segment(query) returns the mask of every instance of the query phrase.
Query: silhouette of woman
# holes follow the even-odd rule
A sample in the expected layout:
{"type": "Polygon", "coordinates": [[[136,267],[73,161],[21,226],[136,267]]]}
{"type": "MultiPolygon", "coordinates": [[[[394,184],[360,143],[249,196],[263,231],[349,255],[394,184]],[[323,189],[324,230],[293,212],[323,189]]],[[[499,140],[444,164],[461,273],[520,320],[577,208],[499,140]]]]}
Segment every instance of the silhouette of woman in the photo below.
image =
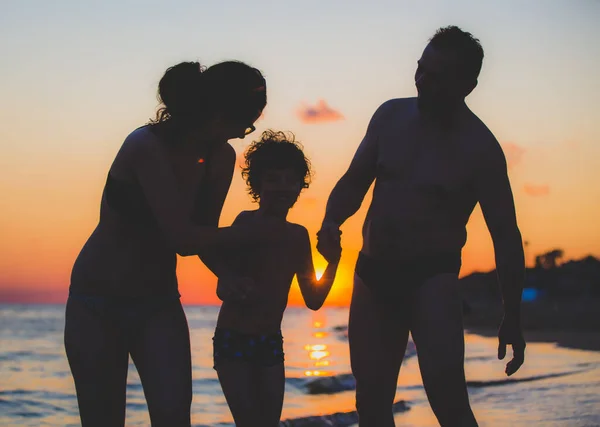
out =
{"type": "MultiPolygon", "coordinates": [[[[228,274],[215,255],[218,251],[248,243],[266,243],[277,224],[251,228],[233,227],[217,228],[220,214],[230,185],[235,164],[235,152],[226,140],[243,137],[254,130],[253,124],[266,105],[266,82],[258,70],[240,62],[228,61],[205,68],[196,62],[183,62],[167,69],[159,84],[158,93],[162,106],[155,119],[128,135],[110,168],[102,197],[99,222],[76,259],[72,272],[69,296],[66,308],[65,347],[76,389],[82,426],[124,426],[126,383],[129,354],[139,372],[153,426],[190,426],[190,410],[192,394],[190,341],[187,321],[181,304],[176,273],[176,255],[198,255],[213,272],[219,276],[228,274]]],[[[245,290],[240,286],[235,291],[243,299],[245,290]]],[[[227,280],[233,288],[236,280],[227,280]]]]}

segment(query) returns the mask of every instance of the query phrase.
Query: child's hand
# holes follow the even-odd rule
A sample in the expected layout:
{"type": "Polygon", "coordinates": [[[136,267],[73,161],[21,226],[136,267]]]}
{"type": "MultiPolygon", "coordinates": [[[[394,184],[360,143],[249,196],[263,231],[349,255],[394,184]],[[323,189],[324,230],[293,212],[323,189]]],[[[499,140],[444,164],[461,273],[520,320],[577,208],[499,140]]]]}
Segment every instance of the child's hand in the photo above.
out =
{"type": "Polygon", "coordinates": [[[223,301],[236,301],[243,302],[247,300],[252,296],[254,289],[254,281],[249,278],[240,276],[233,274],[229,274],[224,276],[219,277],[217,285],[217,297],[223,301]]]}

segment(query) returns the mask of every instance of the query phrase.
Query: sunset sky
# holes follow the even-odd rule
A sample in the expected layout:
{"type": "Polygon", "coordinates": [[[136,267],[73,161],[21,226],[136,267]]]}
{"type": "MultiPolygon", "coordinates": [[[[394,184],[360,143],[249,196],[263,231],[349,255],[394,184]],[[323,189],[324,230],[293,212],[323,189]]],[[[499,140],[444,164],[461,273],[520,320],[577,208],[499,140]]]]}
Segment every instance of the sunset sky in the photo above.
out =
{"type": "MultiPolygon", "coordinates": [[[[479,37],[486,53],[478,88],[466,101],[502,143],[508,160],[518,214],[529,263],[537,253],[563,247],[566,259],[600,254],[600,70],[600,2],[591,0],[564,1],[444,1],[412,2],[396,0],[316,1],[146,1],[108,0],[103,2],[6,0],[0,4],[0,94],[0,144],[0,302],[65,302],[72,263],[98,221],[100,196],[108,169],[125,136],[155,114],[157,82],[167,67],[183,60],[197,60],[206,65],[229,59],[240,59],[262,70],[267,79],[269,103],[253,137],[266,128],[293,131],[305,147],[316,172],[313,185],[303,193],[288,219],[305,225],[314,237],[323,215],[328,194],[347,167],[375,109],[389,98],[415,96],[413,77],[417,61],[429,38],[439,26],[455,24],[479,37]]],[[[361,243],[360,229],[370,197],[359,212],[344,225],[342,265],[328,304],[348,304],[352,271],[361,243]]],[[[214,303],[215,278],[196,258],[180,259],[180,287],[185,303],[214,303]]],[[[481,215],[476,209],[469,225],[462,274],[494,268],[493,247],[481,215]]],[[[254,208],[237,170],[220,223],[228,226],[240,210],[254,208]]],[[[240,156],[249,141],[237,139],[231,142],[240,156]]],[[[294,288],[290,303],[302,302],[294,288]]],[[[321,268],[325,261],[315,252],[315,263],[321,268]]]]}

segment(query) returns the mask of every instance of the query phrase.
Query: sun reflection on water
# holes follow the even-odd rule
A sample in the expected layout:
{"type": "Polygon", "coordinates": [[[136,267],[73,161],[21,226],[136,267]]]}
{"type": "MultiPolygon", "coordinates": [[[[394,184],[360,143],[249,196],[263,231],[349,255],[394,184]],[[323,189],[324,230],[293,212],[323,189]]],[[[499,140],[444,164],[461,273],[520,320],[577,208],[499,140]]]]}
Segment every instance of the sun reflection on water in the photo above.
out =
{"type": "MultiPolygon", "coordinates": [[[[327,376],[331,374],[327,371],[320,368],[329,367],[331,362],[327,359],[330,355],[329,346],[321,342],[317,341],[303,346],[314,369],[309,369],[304,372],[304,375],[308,377],[319,376],[327,376]]],[[[325,328],[325,323],[324,319],[315,319],[312,323],[312,327],[317,330],[312,333],[312,337],[316,340],[321,340],[327,337],[328,333],[322,329],[325,328]]]]}

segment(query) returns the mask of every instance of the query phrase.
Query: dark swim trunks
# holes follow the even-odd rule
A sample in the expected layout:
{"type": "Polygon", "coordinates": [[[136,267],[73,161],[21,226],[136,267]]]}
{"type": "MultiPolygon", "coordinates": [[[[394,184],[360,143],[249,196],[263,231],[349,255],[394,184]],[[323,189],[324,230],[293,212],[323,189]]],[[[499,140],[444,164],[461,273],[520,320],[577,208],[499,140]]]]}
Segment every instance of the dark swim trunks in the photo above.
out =
{"type": "Polygon", "coordinates": [[[213,340],[213,347],[214,369],[218,369],[220,363],[227,361],[244,361],[262,367],[270,367],[284,362],[283,339],[281,332],[274,334],[248,334],[229,329],[221,328],[216,328],[213,340]]]}
{"type": "Polygon", "coordinates": [[[461,251],[454,253],[450,252],[401,260],[378,260],[362,253],[359,254],[355,270],[356,273],[368,288],[377,296],[386,299],[391,299],[391,302],[403,299],[414,291],[428,280],[437,275],[450,273],[458,275],[461,267],[461,251]]]}

